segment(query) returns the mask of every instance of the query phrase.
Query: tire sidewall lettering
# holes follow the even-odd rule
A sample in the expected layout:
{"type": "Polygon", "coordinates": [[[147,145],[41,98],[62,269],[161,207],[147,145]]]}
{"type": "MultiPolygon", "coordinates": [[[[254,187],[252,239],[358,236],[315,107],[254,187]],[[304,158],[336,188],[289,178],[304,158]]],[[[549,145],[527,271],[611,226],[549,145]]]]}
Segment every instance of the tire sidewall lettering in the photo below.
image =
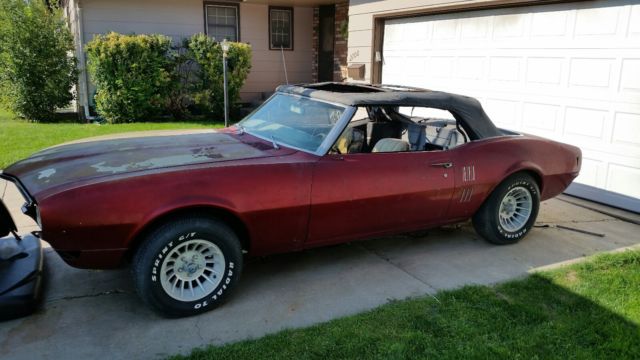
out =
{"type": "MultiPolygon", "coordinates": [[[[529,224],[532,220],[533,216],[530,216],[523,228],[515,232],[510,232],[503,229],[499,221],[497,216],[496,219],[496,223],[497,229],[499,233],[503,238],[511,240],[516,240],[521,238],[525,236],[528,232],[529,224]]],[[[536,186],[525,180],[516,180],[509,185],[504,191],[499,201],[511,190],[516,187],[523,187],[527,189],[534,200],[533,199],[534,207],[536,202],[535,199],[539,197],[538,191],[536,186]]]]}
{"type": "Polygon", "coordinates": [[[234,273],[231,269],[236,265],[232,262],[230,262],[226,264],[227,266],[227,270],[225,273],[225,278],[221,282],[218,288],[214,289],[212,293],[205,298],[205,300],[196,302],[193,306],[195,310],[207,307],[211,301],[216,301],[222,297],[227,289],[229,284],[231,283],[233,279],[234,273]]]}
{"type": "Polygon", "coordinates": [[[184,233],[176,237],[176,239],[171,241],[158,252],[153,263],[151,271],[152,276],[151,277],[152,282],[156,283],[158,280],[159,269],[162,265],[164,257],[166,253],[186,240],[193,239],[199,233],[189,231],[191,232],[184,233]]]}
{"type": "MultiPolygon", "coordinates": [[[[234,270],[236,266],[233,261],[225,263],[225,272],[224,277],[218,286],[208,295],[194,302],[180,302],[186,304],[195,310],[201,310],[210,306],[224,297],[226,291],[232,287],[230,285],[233,281],[236,273],[234,270]]],[[[177,236],[159,251],[156,255],[153,261],[151,271],[151,282],[159,285],[159,276],[165,255],[170,251],[185,241],[197,238],[199,233],[196,231],[190,231],[177,236]]],[[[210,240],[210,236],[203,235],[199,237],[211,242],[222,248],[222,245],[210,240]]],[[[163,289],[159,289],[163,294],[168,296],[163,289]]]]}

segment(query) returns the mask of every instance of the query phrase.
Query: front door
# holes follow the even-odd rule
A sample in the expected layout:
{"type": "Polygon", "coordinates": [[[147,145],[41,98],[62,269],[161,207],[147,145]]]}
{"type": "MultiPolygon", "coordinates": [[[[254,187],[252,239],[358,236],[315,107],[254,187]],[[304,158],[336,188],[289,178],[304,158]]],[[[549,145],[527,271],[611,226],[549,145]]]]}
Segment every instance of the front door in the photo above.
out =
{"type": "Polygon", "coordinates": [[[319,38],[318,61],[318,81],[322,82],[333,81],[334,63],[335,26],[335,5],[328,5],[319,7],[319,38]]]}
{"type": "Polygon", "coordinates": [[[311,246],[339,242],[353,239],[417,229],[439,223],[446,215],[454,189],[454,173],[448,151],[424,152],[368,153],[338,155],[330,154],[319,160],[314,169],[311,199],[311,210],[307,245],[311,246]]]}

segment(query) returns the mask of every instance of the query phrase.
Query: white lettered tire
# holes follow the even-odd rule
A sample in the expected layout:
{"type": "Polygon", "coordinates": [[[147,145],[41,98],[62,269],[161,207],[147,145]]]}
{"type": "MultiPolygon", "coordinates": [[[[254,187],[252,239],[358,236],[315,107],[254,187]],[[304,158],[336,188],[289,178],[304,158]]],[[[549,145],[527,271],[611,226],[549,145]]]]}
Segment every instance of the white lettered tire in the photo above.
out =
{"type": "Polygon", "coordinates": [[[528,173],[517,173],[510,176],[499,185],[495,189],[476,213],[473,218],[473,225],[477,233],[490,243],[504,245],[517,243],[529,233],[535,223],[539,209],[540,198],[539,187],[535,180],[528,173]]]}
{"type": "Polygon", "coordinates": [[[223,303],[238,281],[242,268],[242,251],[239,239],[233,230],[220,221],[202,216],[194,216],[173,221],[160,226],[148,234],[134,256],[132,266],[132,273],[136,289],[139,295],[150,307],[164,316],[173,317],[190,316],[211,310],[223,303]]]}

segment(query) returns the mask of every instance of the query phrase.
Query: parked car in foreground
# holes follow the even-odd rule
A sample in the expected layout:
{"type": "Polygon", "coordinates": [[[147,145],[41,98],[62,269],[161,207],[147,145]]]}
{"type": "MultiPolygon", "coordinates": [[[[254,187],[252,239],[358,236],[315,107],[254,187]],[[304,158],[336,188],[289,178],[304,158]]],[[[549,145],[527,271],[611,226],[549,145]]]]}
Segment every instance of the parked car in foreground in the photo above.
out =
{"type": "Polygon", "coordinates": [[[434,227],[472,219],[476,231],[491,244],[512,244],[527,236],[535,222],[540,201],[560,194],[580,172],[581,152],[576,147],[533,136],[496,128],[475,99],[448,93],[410,88],[331,83],[310,85],[281,86],[271,98],[237,125],[223,130],[172,134],[147,132],[142,136],[72,143],[44,150],[3,170],[1,177],[17,184],[26,200],[23,211],[34,218],[42,228],[41,234],[67,263],[75,267],[107,269],[131,263],[134,283],[141,298],[154,309],[167,316],[186,316],[210,310],[221,304],[235,286],[243,269],[243,254],[261,256],[434,227]],[[433,111],[439,111],[445,117],[432,117],[433,111]]]}

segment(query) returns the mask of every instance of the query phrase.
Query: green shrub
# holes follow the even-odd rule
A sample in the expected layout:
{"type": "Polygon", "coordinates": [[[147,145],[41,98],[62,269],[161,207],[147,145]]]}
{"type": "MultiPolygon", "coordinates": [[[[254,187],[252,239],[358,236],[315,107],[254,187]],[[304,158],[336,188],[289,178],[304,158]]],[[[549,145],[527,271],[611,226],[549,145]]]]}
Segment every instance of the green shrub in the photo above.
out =
{"type": "Polygon", "coordinates": [[[85,46],[88,57],[88,70],[97,89],[95,100],[97,112],[109,122],[116,123],[144,120],[161,113],[165,110],[166,100],[171,84],[171,74],[173,67],[170,55],[171,45],[171,38],[161,35],[124,35],[113,33],[97,36],[85,46]]]}
{"type": "Polygon", "coordinates": [[[51,119],[56,109],[68,106],[73,99],[71,90],[77,79],[76,60],[72,55],[74,49],[72,36],[60,9],[54,5],[48,6],[44,0],[0,0],[0,104],[22,117],[37,120],[51,119]]]}
{"type": "MultiPolygon", "coordinates": [[[[200,71],[199,79],[194,96],[194,101],[206,112],[220,119],[224,117],[223,69],[222,60],[222,50],[220,44],[204,34],[196,34],[189,39],[188,46],[189,52],[193,59],[198,64],[200,71]]],[[[236,104],[239,100],[239,93],[246,80],[251,68],[251,46],[243,43],[230,43],[227,62],[228,66],[228,94],[230,104],[236,104]]]]}
{"type": "Polygon", "coordinates": [[[191,115],[191,109],[194,104],[194,93],[199,83],[197,76],[199,75],[198,68],[188,50],[188,40],[184,40],[182,46],[174,49],[170,54],[170,59],[172,66],[172,70],[170,74],[170,88],[166,100],[166,112],[171,115],[174,119],[179,120],[187,118],[191,115]]]}

